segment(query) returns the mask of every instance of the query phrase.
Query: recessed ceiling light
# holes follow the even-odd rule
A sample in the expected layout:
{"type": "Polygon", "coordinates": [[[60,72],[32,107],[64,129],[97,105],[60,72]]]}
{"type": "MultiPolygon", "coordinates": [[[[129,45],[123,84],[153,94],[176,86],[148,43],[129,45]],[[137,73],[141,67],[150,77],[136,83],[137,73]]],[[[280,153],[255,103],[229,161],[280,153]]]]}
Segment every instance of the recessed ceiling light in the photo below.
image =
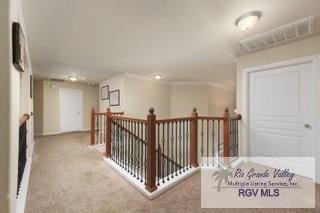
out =
{"type": "Polygon", "coordinates": [[[242,15],[236,20],[235,25],[242,31],[247,31],[254,27],[260,18],[261,18],[262,14],[260,11],[253,11],[246,13],[242,15]]]}
{"type": "Polygon", "coordinates": [[[69,80],[74,82],[78,80],[78,78],[74,76],[70,76],[69,79],[69,80]]]}
{"type": "Polygon", "coordinates": [[[162,75],[158,74],[153,76],[155,77],[154,78],[157,80],[161,80],[162,79],[162,75]]]}

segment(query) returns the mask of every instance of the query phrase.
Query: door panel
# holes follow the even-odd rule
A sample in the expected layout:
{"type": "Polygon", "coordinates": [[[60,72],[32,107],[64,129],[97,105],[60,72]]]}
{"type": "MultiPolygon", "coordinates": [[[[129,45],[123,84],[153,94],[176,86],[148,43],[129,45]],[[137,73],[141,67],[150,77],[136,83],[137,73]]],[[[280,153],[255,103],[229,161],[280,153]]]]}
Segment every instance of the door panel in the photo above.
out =
{"type": "Polygon", "coordinates": [[[60,89],[60,132],[81,130],[82,128],[82,94],[81,90],[67,89],[60,89]]]}
{"type": "Polygon", "coordinates": [[[292,158],[292,160],[285,160],[281,157],[309,157],[313,156],[313,129],[312,131],[313,122],[314,104],[312,98],[312,90],[314,86],[312,82],[312,68],[311,64],[300,64],[249,73],[249,94],[250,136],[250,156],[255,157],[274,157],[270,162],[278,163],[280,162],[288,168],[298,173],[302,171],[301,163],[301,159],[292,158]],[[311,128],[306,127],[307,123],[311,128]]]}

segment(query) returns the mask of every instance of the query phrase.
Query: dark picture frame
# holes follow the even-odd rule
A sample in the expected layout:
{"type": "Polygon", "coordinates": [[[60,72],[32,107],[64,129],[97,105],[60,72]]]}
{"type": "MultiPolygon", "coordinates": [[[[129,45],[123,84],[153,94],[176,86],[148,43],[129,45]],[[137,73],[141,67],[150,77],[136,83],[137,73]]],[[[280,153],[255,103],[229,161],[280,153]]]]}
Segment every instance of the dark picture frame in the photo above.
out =
{"type": "Polygon", "coordinates": [[[34,98],[33,97],[33,77],[34,76],[30,75],[30,99],[34,98]]]}
{"type": "Polygon", "coordinates": [[[116,90],[110,91],[110,101],[109,105],[112,106],[120,106],[120,90],[118,89],[116,90]]]}
{"type": "Polygon", "coordinates": [[[101,100],[109,100],[110,96],[109,87],[110,86],[106,85],[102,87],[101,88],[101,100]]]}
{"type": "Polygon", "coordinates": [[[13,22],[12,27],[12,50],[13,64],[18,71],[24,72],[25,68],[25,56],[26,52],[25,48],[25,38],[20,24],[16,22],[13,22]]]}

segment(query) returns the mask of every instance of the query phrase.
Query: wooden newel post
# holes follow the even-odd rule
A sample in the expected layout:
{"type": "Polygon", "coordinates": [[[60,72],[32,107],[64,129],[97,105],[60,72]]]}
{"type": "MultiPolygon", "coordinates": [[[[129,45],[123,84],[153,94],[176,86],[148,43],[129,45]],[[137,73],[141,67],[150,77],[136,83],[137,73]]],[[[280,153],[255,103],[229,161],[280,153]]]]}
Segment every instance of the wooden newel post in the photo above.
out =
{"type": "Polygon", "coordinates": [[[147,178],[146,176],[147,183],[146,188],[149,192],[153,192],[157,189],[156,184],[156,133],[156,116],[154,113],[154,108],[150,108],[149,110],[149,114],[147,116],[147,178]]]}
{"type": "Polygon", "coordinates": [[[192,112],[191,115],[192,118],[190,128],[190,160],[191,166],[196,167],[198,167],[198,142],[197,144],[198,136],[198,121],[197,117],[198,117],[197,109],[198,108],[194,107],[192,112]]]}
{"type": "Polygon", "coordinates": [[[225,118],[224,121],[223,134],[224,150],[224,157],[230,157],[229,154],[230,156],[229,149],[229,140],[230,134],[229,136],[230,121],[230,117],[229,108],[225,108],[224,117],[225,118]]]}
{"type": "Polygon", "coordinates": [[[106,143],[106,147],[105,156],[106,158],[110,158],[111,156],[111,133],[112,135],[111,130],[111,118],[112,114],[110,108],[110,107],[107,108],[106,117],[106,127],[105,125],[106,131],[106,135],[105,133],[106,141],[105,139],[106,143]]]}
{"type": "Polygon", "coordinates": [[[94,108],[92,108],[91,113],[91,118],[90,133],[90,144],[91,146],[95,145],[95,112],[94,108]]]}

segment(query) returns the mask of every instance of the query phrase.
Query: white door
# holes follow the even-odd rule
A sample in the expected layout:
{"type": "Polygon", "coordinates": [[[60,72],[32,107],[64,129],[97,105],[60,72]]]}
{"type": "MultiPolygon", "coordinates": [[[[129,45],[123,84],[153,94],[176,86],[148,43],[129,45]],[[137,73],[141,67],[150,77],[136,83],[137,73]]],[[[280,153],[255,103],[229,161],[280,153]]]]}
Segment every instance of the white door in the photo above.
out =
{"type": "Polygon", "coordinates": [[[60,131],[63,132],[82,130],[83,126],[82,121],[82,102],[82,92],[81,90],[69,89],[61,89],[59,90],[60,108],[60,131]]]}
{"type": "Polygon", "coordinates": [[[310,157],[314,156],[314,145],[313,136],[314,132],[313,128],[315,111],[313,98],[314,96],[315,86],[312,79],[313,75],[311,63],[292,65],[254,72],[249,73],[249,95],[250,157],[271,157],[267,164],[273,167],[283,166],[298,174],[302,174],[306,176],[312,177],[314,172],[311,168],[305,168],[302,163],[306,160],[300,157],[310,157]],[[285,159],[281,157],[294,157],[290,159],[285,159]]]}

